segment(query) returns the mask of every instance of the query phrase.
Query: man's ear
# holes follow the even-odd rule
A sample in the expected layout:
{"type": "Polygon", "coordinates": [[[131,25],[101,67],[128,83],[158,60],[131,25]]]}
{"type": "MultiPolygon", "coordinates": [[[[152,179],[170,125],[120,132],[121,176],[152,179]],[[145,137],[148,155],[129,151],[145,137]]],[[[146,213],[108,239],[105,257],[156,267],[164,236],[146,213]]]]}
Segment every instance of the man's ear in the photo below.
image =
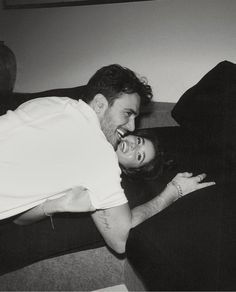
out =
{"type": "Polygon", "coordinates": [[[98,117],[102,117],[108,107],[108,102],[105,96],[101,94],[96,94],[93,99],[90,103],[90,107],[91,106],[98,116],[98,117]]]}

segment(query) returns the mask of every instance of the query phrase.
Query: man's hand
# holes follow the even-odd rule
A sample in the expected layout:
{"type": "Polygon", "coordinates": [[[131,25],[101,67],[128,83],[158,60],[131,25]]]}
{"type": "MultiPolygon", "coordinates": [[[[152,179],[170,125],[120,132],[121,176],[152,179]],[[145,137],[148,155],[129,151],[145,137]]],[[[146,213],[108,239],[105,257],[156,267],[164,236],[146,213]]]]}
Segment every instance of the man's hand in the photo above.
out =
{"type": "MultiPolygon", "coordinates": [[[[89,195],[89,191],[85,188],[80,186],[74,188],[67,191],[66,194],[61,197],[57,199],[53,200],[58,207],[57,208],[57,212],[86,212],[95,211],[95,208],[92,206],[89,195]]],[[[45,212],[49,213],[50,213],[50,210],[47,211],[47,207],[45,202],[45,212]]]]}
{"type": "Polygon", "coordinates": [[[14,220],[15,223],[21,225],[25,225],[33,223],[39,221],[47,216],[51,216],[56,213],[61,212],[88,212],[96,210],[92,205],[90,199],[88,190],[82,187],[76,187],[67,191],[60,197],[55,199],[47,200],[43,203],[25,212],[19,216],[14,220]]]}

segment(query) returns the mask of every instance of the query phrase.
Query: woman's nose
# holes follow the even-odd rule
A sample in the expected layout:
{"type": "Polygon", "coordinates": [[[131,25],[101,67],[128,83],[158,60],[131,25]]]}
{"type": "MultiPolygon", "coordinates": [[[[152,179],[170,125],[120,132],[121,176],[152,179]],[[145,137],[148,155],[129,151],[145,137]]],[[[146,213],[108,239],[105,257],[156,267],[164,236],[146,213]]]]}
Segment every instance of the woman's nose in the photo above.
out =
{"type": "Polygon", "coordinates": [[[135,142],[131,141],[129,141],[129,147],[132,152],[134,150],[136,146],[135,142]]]}

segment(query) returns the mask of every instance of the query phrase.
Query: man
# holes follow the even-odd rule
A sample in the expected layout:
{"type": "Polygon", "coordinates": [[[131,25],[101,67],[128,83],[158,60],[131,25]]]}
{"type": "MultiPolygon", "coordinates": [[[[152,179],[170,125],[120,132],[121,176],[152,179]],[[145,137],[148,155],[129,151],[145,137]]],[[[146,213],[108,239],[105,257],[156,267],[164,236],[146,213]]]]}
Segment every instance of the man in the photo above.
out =
{"type": "Polygon", "coordinates": [[[135,118],[139,112],[140,105],[150,101],[152,94],[150,86],[140,79],[130,70],[117,65],[111,65],[102,68],[89,80],[84,98],[86,103],[65,98],[52,97],[32,100],[22,105],[14,112],[9,112],[0,118],[0,175],[2,179],[0,190],[0,218],[6,218],[24,212],[15,222],[20,224],[24,224],[41,218],[46,215],[50,216],[56,212],[77,212],[90,211],[93,219],[100,232],[108,245],[118,253],[123,253],[130,229],[158,212],[177,199],[180,195],[184,195],[198,188],[205,187],[213,183],[199,183],[206,175],[191,178],[191,174],[185,173],[177,177],[175,184],[169,184],[160,196],[145,204],[130,210],[123,190],[120,184],[120,171],[116,155],[114,151],[123,135],[135,129],[135,118]],[[85,189],[75,188],[82,185],[85,189]]]}

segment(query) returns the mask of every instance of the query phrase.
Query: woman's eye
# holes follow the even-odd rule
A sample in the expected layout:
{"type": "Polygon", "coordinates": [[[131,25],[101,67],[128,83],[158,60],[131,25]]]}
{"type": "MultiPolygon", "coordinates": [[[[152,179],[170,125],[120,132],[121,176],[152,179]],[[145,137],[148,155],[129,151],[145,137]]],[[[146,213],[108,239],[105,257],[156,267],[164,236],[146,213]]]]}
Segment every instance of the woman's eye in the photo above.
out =
{"type": "Polygon", "coordinates": [[[142,144],[142,139],[139,137],[137,137],[137,142],[139,145],[142,144]]]}

